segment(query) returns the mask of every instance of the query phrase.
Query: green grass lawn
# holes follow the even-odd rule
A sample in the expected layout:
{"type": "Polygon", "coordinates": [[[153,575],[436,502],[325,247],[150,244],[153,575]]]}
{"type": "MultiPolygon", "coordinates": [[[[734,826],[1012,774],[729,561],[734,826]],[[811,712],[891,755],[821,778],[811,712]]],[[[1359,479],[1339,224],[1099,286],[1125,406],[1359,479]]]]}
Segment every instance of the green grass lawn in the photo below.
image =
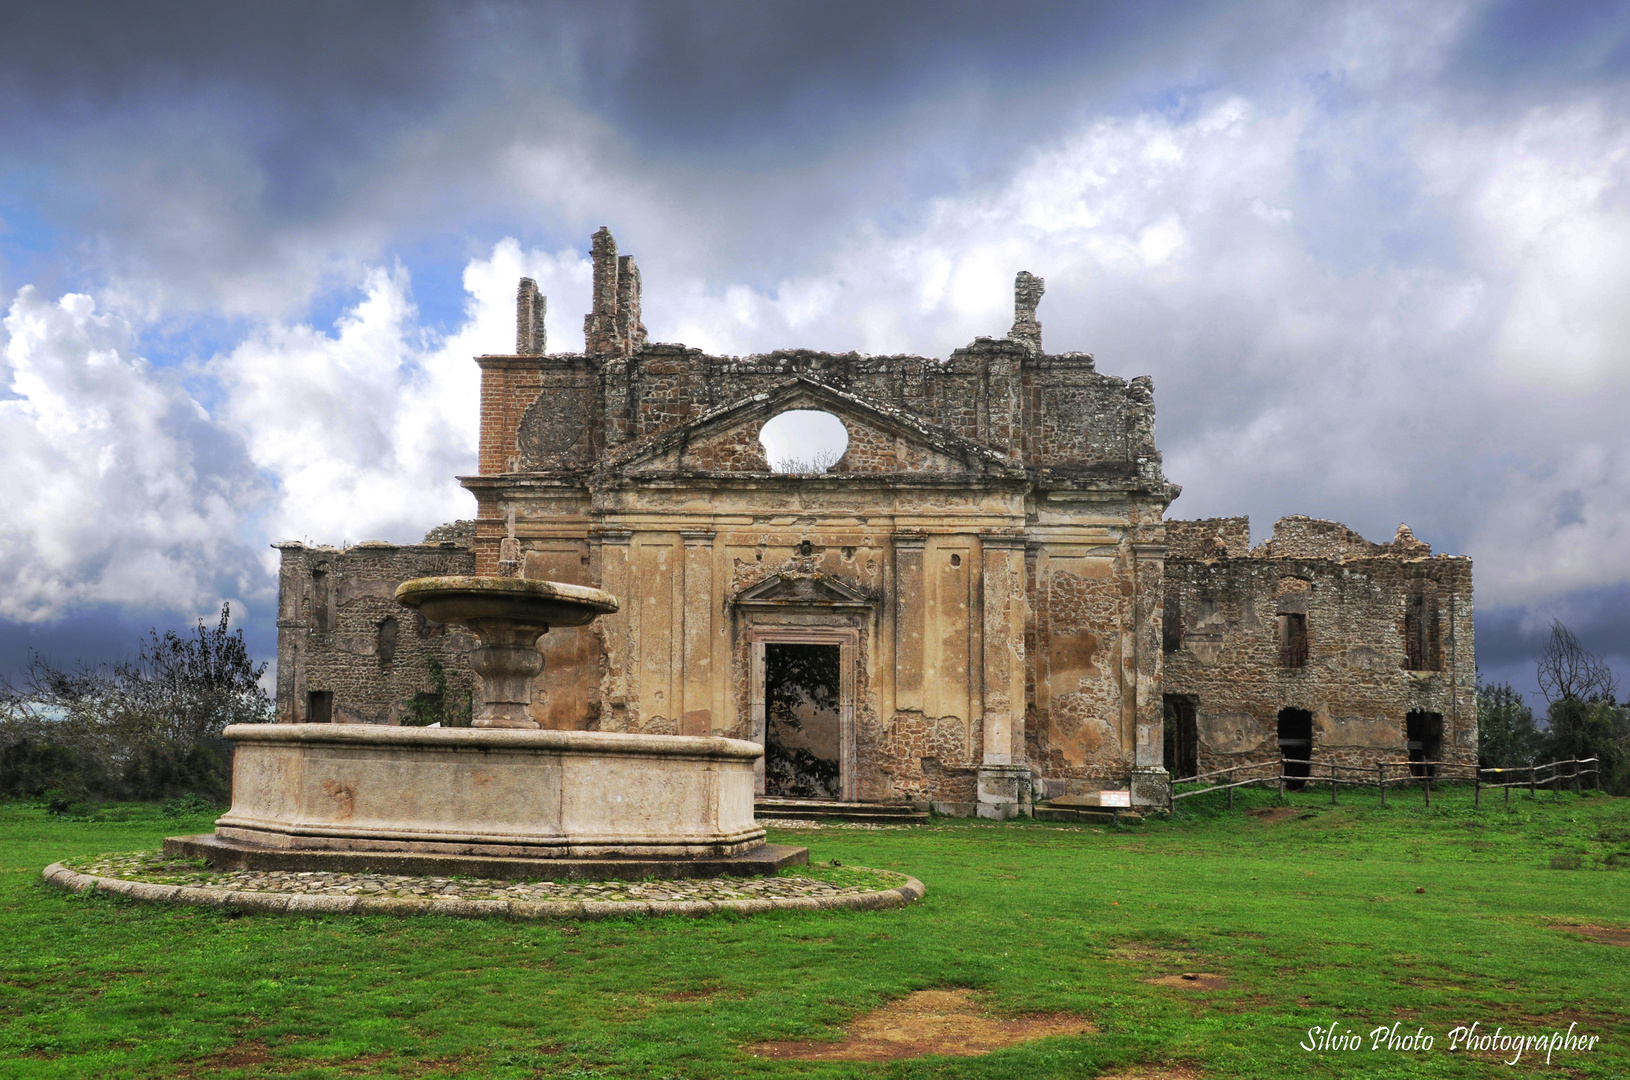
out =
{"type": "Polygon", "coordinates": [[[166,818],[157,808],[123,808],[98,821],[56,820],[39,807],[0,803],[0,1077],[175,1076],[838,1076],[1075,1078],[1173,1066],[1204,1076],[1630,1076],[1630,949],[1553,928],[1554,924],[1630,927],[1630,800],[1550,795],[1472,810],[1470,791],[1435,791],[1430,812],[1417,792],[1392,792],[1383,810],[1372,793],[1347,792],[1333,809],[1326,788],[1279,799],[1254,791],[1230,815],[1213,795],[1180,803],[1178,820],[1117,829],[1050,824],[941,821],[912,830],[772,832],[772,840],[808,844],[813,859],[904,871],[926,882],[927,899],[903,911],[529,924],[432,918],[304,918],[246,915],[66,895],[40,883],[39,870],[59,858],[156,847],[165,834],[208,831],[209,816],[166,818]],[[882,1064],[759,1060],[740,1047],[763,1040],[837,1039],[850,1019],[917,989],[978,987],[996,1012],[1075,1011],[1097,1025],[1097,1034],[1044,1039],[973,1058],[930,1057],[882,1064]],[[1536,1034],[1571,1023],[1602,1040],[1592,1053],[1526,1054],[1517,1066],[1446,1050],[1449,1029],[1472,1023],[1536,1034]],[[1359,1033],[1394,1023],[1435,1036],[1433,1051],[1303,1051],[1309,1028],[1334,1023],[1359,1033]],[[1219,988],[1149,982],[1186,971],[1226,977],[1219,988]],[[1272,817],[1247,813],[1273,804],[1293,809],[1272,817]]]}

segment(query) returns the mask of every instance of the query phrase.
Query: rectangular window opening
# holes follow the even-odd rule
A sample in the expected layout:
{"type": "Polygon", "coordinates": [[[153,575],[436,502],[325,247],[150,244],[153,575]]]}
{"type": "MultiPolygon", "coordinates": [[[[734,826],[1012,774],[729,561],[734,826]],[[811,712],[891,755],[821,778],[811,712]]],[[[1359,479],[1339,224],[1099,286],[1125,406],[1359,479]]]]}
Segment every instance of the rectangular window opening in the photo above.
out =
{"type": "Polygon", "coordinates": [[[319,633],[330,632],[332,623],[331,612],[331,592],[328,572],[319,569],[312,572],[312,596],[311,629],[319,633]]]}
{"type": "Polygon", "coordinates": [[[1308,646],[1307,618],[1306,614],[1291,613],[1278,614],[1279,666],[1286,668],[1301,668],[1307,664],[1309,651],[1308,646]]]}
{"type": "Polygon", "coordinates": [[[1169,654],[1177,652],[1181,647],[1183,636],[1183,625],[1181,601],[1181,594],[1175,590],[1167,593],[1164,597],[1162,623],[1162,648],[1164,653],[1169,654]]]}
{"type": "Polygon", "coordinates": [[[1417,671],[1439,670],[1441,666],[1440,650],[1436,646],[1438,616],[1436,597],[1434,593],[1422,588],[1413,593],[1407,601],[1404,625],[1405,663],[1408,670],[1417,671]]]}
{"type": "Polygon", "coordinates": [[[330,691],[310,691],[307,696],[307,723],[333,723],[333,716],[334,694],[330,691]]]}

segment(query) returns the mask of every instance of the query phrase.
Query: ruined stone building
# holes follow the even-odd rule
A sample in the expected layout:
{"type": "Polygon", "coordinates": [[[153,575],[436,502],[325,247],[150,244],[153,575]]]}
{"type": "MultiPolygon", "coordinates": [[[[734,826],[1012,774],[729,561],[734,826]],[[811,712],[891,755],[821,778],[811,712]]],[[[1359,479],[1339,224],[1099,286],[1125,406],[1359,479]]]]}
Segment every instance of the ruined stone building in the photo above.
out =
{"type": "MultiPolygon", "coordinates": [[[[1291,516],[1277,522],[1271,539],[1251,550],[1246,518],[1167,522],[1162,637],[1167,757],[1175,776],[1189,776],[1276,756],[1373,769],[1379,761],[1477,761],[1471,559],[1435,555],[1403,525],[1392,542],[1378,545],[1333,522],[1291,516]]],[[[1308,775],[1306,765],[1287,768],[1288,775],[1308,775]]]]}
{"type": "Polygon", "coordinates": [[[1180,771],[1275,753],[1285,709],[1307,713],[1313,754],[1404,755],[1416,713],[1436,715],[1443,756],[1475,755],[1470,561],[1436,557],[1407,537],[1379,547],[1334,524],[1286,518],[1265,548],[1249,552],[1244,519],[1168,523],[1163,515],[1180,489],[1165,478],[1155,441],[1152,380],[1100,374],[1090,354],[1044,352],[1037,312],[1043,281],[1018,274],[1015,322],[1005,338],[978,338],[946,359],[790,350],[736,358],[648,340],[640,315],[640,271],[603,228],[593,239],[593,294],[583,354],[548,354],[537,286],[521,282],[514,353],[482,356],[479,473],[460,479],[476,500],[474,523],[444,527],[420,545],[282,546],[277,718],[285,722],[455,723],[468,714],[470,640],[457,630],[423,622],[390,601],[397,582],[426,574],[506,572],[602,587],[623,601],[618,614],[546,635],[533,715],[543,727],[730,736],[764,742],[763,789],[773,795],[929,803],[951,813],[1021,814],[1035,798],[1130,785],[1139,801],[1163,800],[1168,764],[1180,771]],[[766,422],[788,410],[820,410],[842,421],[848,449],[825,471],[773,472],[759,436],[766,422]],[[1168,748],[1167,716],[1184,737],[1168,748]]]}

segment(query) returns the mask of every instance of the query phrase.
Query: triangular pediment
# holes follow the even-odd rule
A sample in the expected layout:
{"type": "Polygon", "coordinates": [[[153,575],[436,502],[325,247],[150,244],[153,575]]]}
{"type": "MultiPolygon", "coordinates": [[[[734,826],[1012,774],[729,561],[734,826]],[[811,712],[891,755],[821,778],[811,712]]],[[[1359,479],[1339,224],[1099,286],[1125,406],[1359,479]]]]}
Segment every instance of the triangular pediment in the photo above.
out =
{"type": "Polygon", "coordinates": [[[773,574],[737,593],[733,601],[739,606],[779,607],[798,606],[845,609],[873,607],[876,601],[868,592],[829,575],[810,572],[784,571],[773,574]]]}
{"type": "Polygon", "coordinates": [[[966,438],[904,410],[881,406],[813,379],[801,375],[767,391],[711,411],[684,424],[624,446],[610,456],[609,466],[626,473],[685,472],[767,474],[770,470],[758,437],[764,423],[778,414],[799,408],[829,412],[845,424],[850,444],[842,459],[826,471],[828,476],[896,475],[918,473],[944,475],[967,474],[1023,475],[1022,466],[1002,452],[966,438]]]}

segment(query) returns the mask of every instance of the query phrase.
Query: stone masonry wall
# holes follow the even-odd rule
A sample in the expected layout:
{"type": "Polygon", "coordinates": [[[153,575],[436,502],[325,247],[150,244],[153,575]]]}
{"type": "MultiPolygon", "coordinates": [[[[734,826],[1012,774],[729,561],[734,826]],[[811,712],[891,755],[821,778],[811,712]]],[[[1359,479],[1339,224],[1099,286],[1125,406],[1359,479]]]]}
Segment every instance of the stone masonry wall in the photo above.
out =
{"type": "Polygon", "coordinates": [[[474,565],[468,523],[431,532],[431,542],[419,545],[362,544],[344,548],[279,543],[281,557],[276,720],[283,723],[306,722],[312,690],[332,693],[334,723],[399,724],[412,719],[415,697],[425,709],[436,689],[430,661],[440,664],[446,684],[442,703],[452,715],[468,708],[464,699],[475,683],[467,661],[472,639],[460,628],[429,621],[393,601],[399,583],[417,577],[472,573],[474,565]]]}
{"type": "Polygon", "coordinates": [[[1465,557],[1434,556],[1403,529],[1393,544],[1372,544],[1339,524],[1295,517],[1276,525],[1275,539],[1244,556],[1238,553],[1246,522],[1239,518],[1169,523],[1165,576],[1163,694],[1191,696],[1197,709],[1200,772],[1278,757],[1278,716],[1283,708],[1305,709],[1313,715],[1313,758],[1371,770],[1377,762],[1407,760],[1406,717],[1412,711],[1440,714],[1443,725],[1443,760],[1475,763],[1477,735],[1471,563],[1465,557]],[[1412,601],[1431,612],[1422,669],[1410,670],[1405,621],[1412,601]],[[1304,665],[1287,667],[1282,656],[1282,617],[1305,618],[1307,653],[1304,665]]]}

